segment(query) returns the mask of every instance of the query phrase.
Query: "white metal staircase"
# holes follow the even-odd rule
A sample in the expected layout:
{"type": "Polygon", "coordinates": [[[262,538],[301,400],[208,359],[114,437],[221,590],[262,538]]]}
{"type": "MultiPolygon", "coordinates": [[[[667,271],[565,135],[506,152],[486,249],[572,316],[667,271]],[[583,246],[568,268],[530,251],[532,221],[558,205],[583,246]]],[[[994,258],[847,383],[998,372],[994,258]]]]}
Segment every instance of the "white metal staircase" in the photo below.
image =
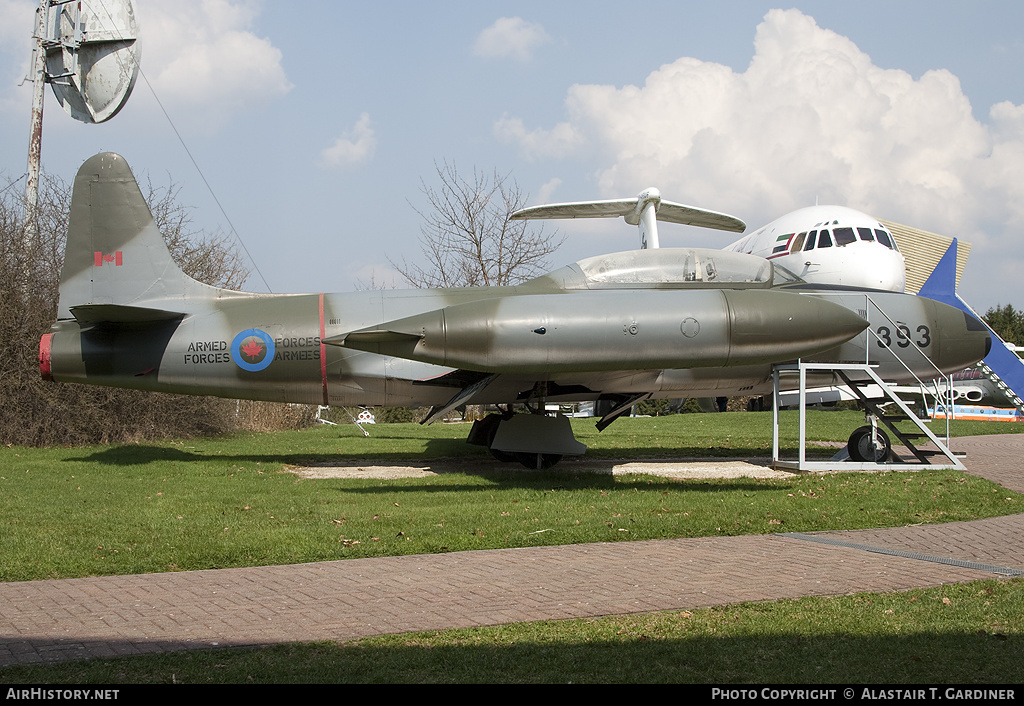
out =
{"type": "MultiPolygon", "coordinates": [[[[949,447],[948,421],[944,440],[935,434],[876,372],[870,363],[856,364],[812,363],[797,361],[796,363],[773,366],[774,390],[773,419],[773,466],[797,470],[865,470],[933,468],[951,468],[965,471],[965,466],[949,447]],[[846,448],[827,461],[808,461],[806,455],[806,408],[807,374],[812,374],[829,373],[840,380],[857,397],[868,416],[871,435],[875,434],[878,422],[887,427],[896,439],[910,451],[915,461],[904,461],[898,454],[886,449],[885,457],[870,461],[852,461],[846,448]],[[799,374],[799,436],[798,459],[780,459],[778,433],[778,418],[780,391],[780,375],[799,374]],[[905,422],[913,424],[915,430],[909,431],[897,425],[905,422]],[[880,396],[870,396],[865,390],[869,387],[880,392],[880,396]]],[[[915,375],[900,355],[900,351],[888,344],[869,325],[865,339],[865,362],[869,359],[867,348],[875,343],[885,346],[917,381],[923,394],[936,396],[935,407],[951,405],[952,395],[951,381],[947,378],[944,392],[935,385],[928,385],[915,375]]],[[[865,317],[870,320],[887,320],[895,331],[897,325],[869,296],[865,294],[865,317]]],[[[926,360],[939,379],[946,377],[921,350],[913,349],[926,360]]]]}
{"type": "Polygon", "coordinates": [[[1012,388],[983,360],[976,366],[988,380],[992,382],[1015,408],[1024,413],[1024,399],[1012,388]]]}

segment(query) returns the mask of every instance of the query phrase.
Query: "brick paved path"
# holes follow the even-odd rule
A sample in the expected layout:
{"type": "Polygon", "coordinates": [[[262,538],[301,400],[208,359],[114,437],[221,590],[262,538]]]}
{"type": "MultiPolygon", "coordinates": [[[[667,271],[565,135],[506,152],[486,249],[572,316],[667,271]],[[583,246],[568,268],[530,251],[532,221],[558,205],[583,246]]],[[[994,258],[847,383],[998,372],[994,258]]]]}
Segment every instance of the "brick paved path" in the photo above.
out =
{"type": "MultiPolygon", "coordinates": [[[[997,568],[1024,571],[1024,514],[994,519],[929,526],[802,535],[772,535],[611,543],[325,562],[312,564],[0,584],[0,666],[90,657],[159,652],[215,646],[255,645],[308,640],[344,640],[387,633],[690,608],[738,602],[864,591],[884,591],[995,577],[997,568]],[[960,566],[934,559],[961,560],[960,566]]],[[[1024,434],[958,440],[953,448],[966,451],[969,470],[1024,492],[1024,434]]]]}

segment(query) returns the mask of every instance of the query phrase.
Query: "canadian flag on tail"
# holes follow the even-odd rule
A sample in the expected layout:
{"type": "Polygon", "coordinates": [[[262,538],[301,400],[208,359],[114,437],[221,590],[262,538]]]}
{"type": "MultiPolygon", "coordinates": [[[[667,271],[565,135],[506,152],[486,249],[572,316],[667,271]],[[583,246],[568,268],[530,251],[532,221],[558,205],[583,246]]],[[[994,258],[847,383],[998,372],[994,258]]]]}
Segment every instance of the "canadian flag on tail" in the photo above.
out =
{"type": "Polygon", "coordinates": [[[94,254],[94,263],[96,267],[100,267],[105,263],[114,263],[115,266],[122,266],[123,262],[122,251],[116,251],[111,255],[110,255],[97,251],[94,254]]]}

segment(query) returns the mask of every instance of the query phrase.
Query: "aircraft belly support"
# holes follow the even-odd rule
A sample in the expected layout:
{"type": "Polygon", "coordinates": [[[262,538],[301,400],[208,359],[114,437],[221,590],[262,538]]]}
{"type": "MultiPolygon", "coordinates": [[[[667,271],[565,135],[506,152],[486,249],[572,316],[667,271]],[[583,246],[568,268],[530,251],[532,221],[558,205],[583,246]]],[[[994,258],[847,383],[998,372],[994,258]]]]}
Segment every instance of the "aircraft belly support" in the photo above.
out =
{"type": "Polygon", "coordinates": [[[566,455],[582,455],[588,447],[575,440],[568,417],[562,415],[548,416],[537,414],[518,414],[500,423],[490,448],[508,452],[543,453],[566,455]]]}
{"type": "Polygon", "coordinates": [[[548,468],[556,463],[565,455],[583,455],[587,447],[575,439],[569,419],[560,414],[552,416],[541,414],[492,414],[475,422],[467,443],[487,446],[495,458],[503,462],[517,462],[534,471],[548,468]]]}

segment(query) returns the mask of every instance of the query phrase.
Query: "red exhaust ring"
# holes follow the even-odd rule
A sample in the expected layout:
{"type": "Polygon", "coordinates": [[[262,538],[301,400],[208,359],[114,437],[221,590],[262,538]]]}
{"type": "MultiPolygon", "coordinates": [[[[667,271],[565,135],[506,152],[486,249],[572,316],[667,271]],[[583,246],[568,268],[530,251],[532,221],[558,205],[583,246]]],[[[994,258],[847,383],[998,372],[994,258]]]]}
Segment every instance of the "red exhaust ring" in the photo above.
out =
{"type": "Polygon", "coordinates": [[[40,340],[39,355],[40,374],[43,379],[49,381],[53,381],[51,370],[51,342],[53,334],[49,333],[43,335],[40,340]]]}

